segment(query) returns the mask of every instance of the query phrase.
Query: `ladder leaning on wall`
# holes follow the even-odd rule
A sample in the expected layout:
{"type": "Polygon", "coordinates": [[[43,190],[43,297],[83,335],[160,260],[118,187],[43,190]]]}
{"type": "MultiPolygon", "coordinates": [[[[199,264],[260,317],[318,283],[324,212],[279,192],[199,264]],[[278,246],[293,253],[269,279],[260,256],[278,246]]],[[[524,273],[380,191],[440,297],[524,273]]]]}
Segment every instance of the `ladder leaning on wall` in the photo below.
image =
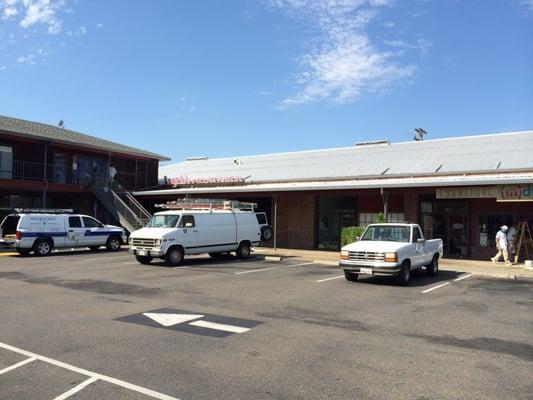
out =
{"type": "Polygon", "coordinates": [[[524,249],[526,255],[525,259],[529,259],[530,254],[528,249],[531,248],[532,250],[532,257],[533,255],[533,240],[529,226],[528,221],[524,221],[517,224],[518,243],[516,247],[516,253],[514,259],[514,264],[518,263],[519,257],[520,259],[521,250],[524,249]]]}

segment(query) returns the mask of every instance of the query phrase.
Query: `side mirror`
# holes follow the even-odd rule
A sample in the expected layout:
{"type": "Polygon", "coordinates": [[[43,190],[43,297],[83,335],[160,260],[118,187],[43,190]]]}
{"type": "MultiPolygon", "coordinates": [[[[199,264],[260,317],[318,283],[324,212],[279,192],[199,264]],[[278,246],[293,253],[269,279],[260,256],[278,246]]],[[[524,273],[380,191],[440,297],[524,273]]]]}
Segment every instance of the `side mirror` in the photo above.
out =
{"type": "Polygon", "coordinates": [[[192,228],[193,227],[193,223],[189,223],[191,222],[185,224],[185,228],[192,228]]]}
{"type": "Polygon", "coordinates": [[[426,240],[424,239],[419,238],[418,240],[417,238],[417,244],[425,244],[426,240]]]}

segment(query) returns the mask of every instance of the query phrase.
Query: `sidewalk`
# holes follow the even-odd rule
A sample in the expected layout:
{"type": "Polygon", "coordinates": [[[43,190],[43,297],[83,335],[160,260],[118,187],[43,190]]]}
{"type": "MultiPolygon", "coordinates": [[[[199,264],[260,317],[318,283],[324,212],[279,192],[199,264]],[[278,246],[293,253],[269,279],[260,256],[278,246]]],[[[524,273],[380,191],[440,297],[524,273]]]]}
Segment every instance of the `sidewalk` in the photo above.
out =
{"type": "MultiPolygon", "coordinates": [[[[522,265],[504,266],[503,262],[495,264],[489,261],[470,260],[460,259],[444,259],[440,260],[439,267],[441,270],[454,271],[464,273],[468,273],[478,277],[501,279],[529,280],[533,280],[533,270],[525,269],[522,265]]],[[[339,253],[334,251],[305,250],[287,249],[279,248],[275,252],[273,248],[260,247],[255,249],[255,253],[266,256],[289,257],[312,261],[333,266],[338,266],[339,253]]]]}

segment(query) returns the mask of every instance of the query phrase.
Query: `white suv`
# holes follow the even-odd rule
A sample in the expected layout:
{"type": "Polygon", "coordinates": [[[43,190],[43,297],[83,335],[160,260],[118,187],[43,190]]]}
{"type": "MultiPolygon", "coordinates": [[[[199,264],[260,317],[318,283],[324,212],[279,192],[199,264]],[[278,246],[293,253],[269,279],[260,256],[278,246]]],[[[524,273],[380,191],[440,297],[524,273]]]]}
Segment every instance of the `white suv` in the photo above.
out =
{"type": "Polygon", "coordinates": [[[118,251],[122,244],[126,242],[126,237],[123,228],[117,226],[105,225],[90,216],[78,214],[21,213],[7,215],[0,225],[0,235],[2,242],[15,249],[20,255],[26,255],[33,251],[36,256],[48,256],[54,248],[88,247],[93,251],[104,245],[110,251],[118,251]]]}

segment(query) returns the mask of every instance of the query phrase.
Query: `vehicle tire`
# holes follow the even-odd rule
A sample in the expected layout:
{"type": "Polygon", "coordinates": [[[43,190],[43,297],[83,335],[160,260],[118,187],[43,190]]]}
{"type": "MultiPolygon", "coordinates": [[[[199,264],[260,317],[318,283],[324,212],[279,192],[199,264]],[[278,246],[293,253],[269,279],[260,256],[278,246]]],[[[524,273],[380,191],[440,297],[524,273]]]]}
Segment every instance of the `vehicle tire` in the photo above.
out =
{"type": "Polygon", "coordinates": [[[398,277],[397,276],[398,282],[402,285],[408,285],[410,278],[410,264],[408,261],[404,261],[401,266],[401,268],[398,277]]]}
{"type": "Polygon", "coordinates": [[[182,248],[177,247],[173,247],[168,250],[165,256],[165,264],[171,266],[176,266],[180,264],[183,260],[184,257],[182,248]]]}
{"type": "Polygon", "coordinates": [[[136,255],[135,257],[138,262],[144,265],[148,265],[152,261],[153,257],[147,256],[140,256],[136,255]]]}
{"type": "Polygon", "coordinates": [[[356,281],[358,278],[358,274],[356,273],[351,272],[346,270],[344,270],[345,279],[349,281],[356,281]]]}
{"type": "Polygon", "coordinates": [[[426,267],[426,271],[427,275],[432,276],[434,276],[438,274],[438,267],[439,269],[438,262],[438,255],[435,255],[432,260],[432,262],[428,265],[426,267]]]}
{"type": "Polygon", "coordinates": [[[33,247],[34,254],[38,256],[46,256],[50,254],[53,248],[53,243],[51,239],[37,239],[34,244],[33,247]]]}
{"type": "Polygon", "coordinates": [[[31,249],[27,249],[17,248],[16,250],[19,255],[23,257],[26,256],[28,256],[31,251],[31,249]]]}
{"type": "Polygon", "coordinates": [[[239,246],[236,252],[237,257],[242,260],[244,259],[248,259],[250,256],[251,252],[251,248],[249,243],[247,242],[242,242],[239,246]]]}
{"type": "Polygon", "coordinates": [[[273,235],[273,231],[271,227],[267,226],[263,226],[261,229],[261,240],[264,241],[268,241],[272,239],[273,235]]]}
{"type": "Polygon", "coordinates": [[[101,247],[99,246],[89,246],[89,249],[94,252],[95,251],[96,251],[101,247]]]}
{"type": "Polygon", "coordinates": [[[110,236],[107,241],[106,244],[106,249],[109,251],[119,251],[121,247],[122,243],[122,241],[120,237],[116,236],[110,236]]]}

